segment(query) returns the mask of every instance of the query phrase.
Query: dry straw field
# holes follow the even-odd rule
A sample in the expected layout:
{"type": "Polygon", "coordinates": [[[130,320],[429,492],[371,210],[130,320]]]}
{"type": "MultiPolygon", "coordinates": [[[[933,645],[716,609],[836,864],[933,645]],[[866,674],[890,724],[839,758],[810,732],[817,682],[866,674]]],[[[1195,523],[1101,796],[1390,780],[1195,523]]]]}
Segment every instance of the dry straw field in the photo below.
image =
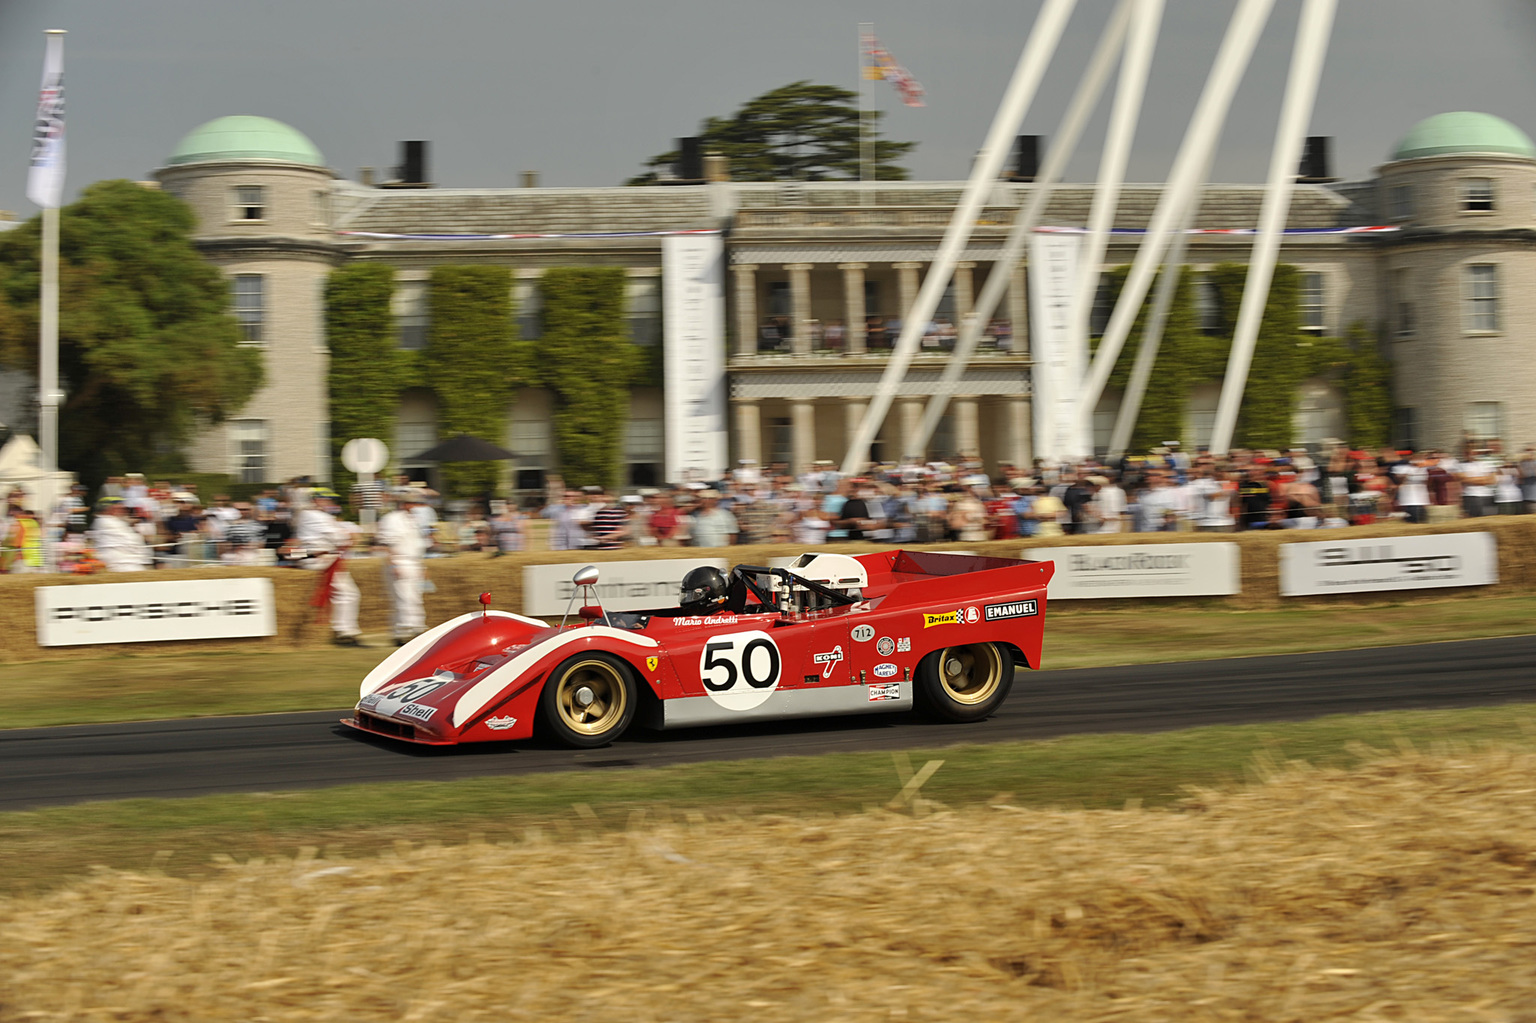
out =
{"type": "Polygon", "coordinates": [[[512,844],[406,848],[369,860],[318,859],[310,850],[291,858],[228,864],[211,881],[109,872],[45,897],[0,901],[0,1020],[892,1020],[1279,1020],[1532,1021],[1536,1007],[1536,753],[1496,750],[1452,755],[1400,754],[1345,773],[1289,768],[1247,791],[1195,794],[1178,810],[1048,811],[994,805],[956,813],[919,803],[837,819],[632,820],[630,828],[551,839],[530,833],[512,844]]]}

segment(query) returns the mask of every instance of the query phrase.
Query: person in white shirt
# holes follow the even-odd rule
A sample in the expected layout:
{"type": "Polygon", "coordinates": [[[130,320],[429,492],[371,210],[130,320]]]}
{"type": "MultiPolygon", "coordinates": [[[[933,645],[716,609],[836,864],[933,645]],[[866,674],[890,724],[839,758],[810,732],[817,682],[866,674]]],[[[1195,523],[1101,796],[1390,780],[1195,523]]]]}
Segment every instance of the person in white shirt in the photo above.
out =
{"type": "Polygon", "coordinates": [[[1098,533],[1116,533],[1121,531],[1127,507],[1127,502],[1125,492],[1114,479],[1106,477],[1090,477],[1090,482],[1097,484],[1098,488],[1093,500],[1095,508],[1094,512],[1100,523],[1098,533]]]}
{"type": "Polygon", "coordinates": [[[1395,502],[1411,524],[1421,524],[1427,522],[1429,501],[1428,480],[1428,468],[1424,458],[1420,455],[1408,462],[1397,465],[1392,471],[1397,487],[1395,502]]]}
{"type": "Polygon", "coordinates": [[[1495,466],[1486,458],[1486,452],[1478,451],[1472,459],[1459,465],[1459,473],[1462,484],[1463,508],[1467,517],[1483,517],[1493,513],[1496,476],[1495,466]]]}
{"type": "Polygon", "coordinates": [[[391,624],[396,645],[400,647],[425,629],[422,558],[426,550],[426,543],[413,512],[413,507],[421,502],[421,495],[413,490],[407,490],[396,497],[396,506],[378,521],[377,541],[389,550],[385,572],[386,581],[391,600],[391,624]]]}
{"type": "Polygon", "coordinates": [[[102,501],[99,513],[93,522],[90,531],[90,538],[97,557],[109,572],[128,572],[145,570],[152,562],[151,550],[144,539],[127,518],[128,505],[121,499],[109,498],[102,501]]]}
{"type": "Polygon", "coordinates": [[[353,540],[352,530],[337,518],[339,507],[335,493],[325,488],[317,488],[310,493],[312,504],[299,512],[295,521],[295,542],[307,555],[304,567],[325,572],[319,584],[323,592],[322,603],[330,603],[333,640],[338,646],[361,647],[358,624],[359,590],[346,567],[346,552],[353,540]]]}

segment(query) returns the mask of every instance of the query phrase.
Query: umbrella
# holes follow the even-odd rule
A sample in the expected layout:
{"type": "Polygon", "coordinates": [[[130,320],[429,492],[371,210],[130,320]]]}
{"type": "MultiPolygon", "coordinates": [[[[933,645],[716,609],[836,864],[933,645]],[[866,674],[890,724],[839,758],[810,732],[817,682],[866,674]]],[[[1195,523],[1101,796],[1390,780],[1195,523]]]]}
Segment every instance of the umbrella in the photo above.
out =
{"type": "Polygon", "coordinates": [[[489,442],[466,434],[459,434],[414,457],[411,461],[434,462],[464,462],[508,460],[517,458],[513,453],[489,442]]]}

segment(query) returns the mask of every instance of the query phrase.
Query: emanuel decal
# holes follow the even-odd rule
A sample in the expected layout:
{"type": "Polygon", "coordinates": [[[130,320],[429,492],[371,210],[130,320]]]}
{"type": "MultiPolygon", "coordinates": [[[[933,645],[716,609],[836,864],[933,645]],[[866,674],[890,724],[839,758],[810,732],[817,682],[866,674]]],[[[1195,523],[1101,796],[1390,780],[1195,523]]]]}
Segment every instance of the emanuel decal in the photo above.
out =
{"type": "Polygon", "coordinates": [[[856,642],[867,642],[875,637],[875,629],[871,626],[864,623],[853,628],[851,632],[851,638],[856,642]]]}
{"type": "Polygon", "coordinates": [[[895,676],[899,670],[896,664],[887,662],[875,665],[872,670],[872,674],[878,678],[890,678],[895,676]]]}
{"type": "Polygon", "coordinates": [[[844,654],[841,645],[837,645],[832,651],[813,655],[813,663],[820,665],[825,665],[820,676],[824,679],[828,678],[835,664],[843,660],[844,654]]]}
{"type": "Polygon", "coordinates": [[[894,653],[896,648],[893,640],[889,637],[881,637],[877,643],[877,651],[880,656],[887,657],[894,653]]]}
{"type": "Polygon", "coordinates": [[[509,716],[488,718],[485,724],[492,730],[497,731],[508,730],[515,726],[517,718],[509,716]]]}
{"type": "Polygon", "coordinates": [[[964,619],[962,611],[949,611],[937,613],[924,613],[924,629],[934,626],[941,625],[961,624],[964,619]]]}
{"type": "Polygon", "coordinates": [[[1004,619],[1033,616],[1037,615],[1037,600],[1032,599],[1016,602],[985,605],[985,618],[987,622],[1004,619]]]}
{"type": "Polygon", "coordinates": [[[872,684],[868,686],[868,702],[876,702],[896,700],[901,699],[901,682],[896,682],[872,684]]]}

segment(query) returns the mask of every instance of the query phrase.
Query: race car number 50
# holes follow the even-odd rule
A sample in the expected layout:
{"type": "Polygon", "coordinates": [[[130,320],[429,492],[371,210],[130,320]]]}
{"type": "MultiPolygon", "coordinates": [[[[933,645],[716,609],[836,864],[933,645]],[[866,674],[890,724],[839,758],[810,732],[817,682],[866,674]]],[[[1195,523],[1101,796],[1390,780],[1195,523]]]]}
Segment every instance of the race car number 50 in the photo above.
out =
{"type": "Polygon", "coordinates": [[[741,711],[753,709],[767,700],[777,687],[781,674],[781,654],[773,638],[760,630],[716,637],[708,641],[701,652],[699,666],[700,678],[708,695],[714,702],[727,709],[741,711]]]}

